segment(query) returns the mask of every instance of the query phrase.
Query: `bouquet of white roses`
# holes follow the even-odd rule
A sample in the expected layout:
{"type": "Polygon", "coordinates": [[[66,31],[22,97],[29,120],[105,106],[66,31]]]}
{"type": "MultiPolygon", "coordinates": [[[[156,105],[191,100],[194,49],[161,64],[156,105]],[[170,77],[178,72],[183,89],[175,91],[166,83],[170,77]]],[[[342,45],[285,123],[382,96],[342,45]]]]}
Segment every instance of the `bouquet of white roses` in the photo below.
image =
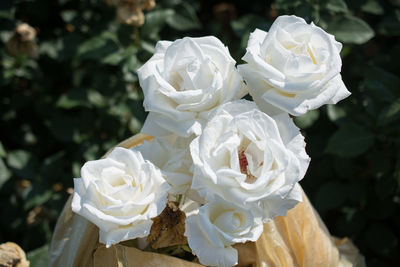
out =
{"type": "Polygon", "coordinates": [[[340,74],[341,65],[340,52],[342,46],[332,36],[313,24],[307,24],[303,19],[293,16],[282,16],[277,18],[268,33],[257,29],[250,36],[246,53],[242,59],[247,63],[237,66],[228,49],[216,37],[184,38],[173,42],[161,41],[157,43],[154,55],[138,71],[139,81],[145,96],[144,106],[149,113],[141,132],[154,137],[133,148],[117,147],[103,159],[88,162],[82,167],[81,178],[74,179],[75,189],[71,205],[73,211],[98,227],[99,241],[109,247],[121,242],[147,251],[162,252],[187,258],[187,254],[194,255],[201,264],[211,266],[233,266],[239,262],[237,243],[257,242],[265,229],[263,225],[279,215],[283,216],[302,200],[302,192],[298,182],[304,177],[310,161],[305,149],[306,144],[303,137],[289,115],[297,116],[328,103],[333,104],[350,95],[343,83],[340,74]],[[254,101],[240,99],[249,93],[254,101]]]}

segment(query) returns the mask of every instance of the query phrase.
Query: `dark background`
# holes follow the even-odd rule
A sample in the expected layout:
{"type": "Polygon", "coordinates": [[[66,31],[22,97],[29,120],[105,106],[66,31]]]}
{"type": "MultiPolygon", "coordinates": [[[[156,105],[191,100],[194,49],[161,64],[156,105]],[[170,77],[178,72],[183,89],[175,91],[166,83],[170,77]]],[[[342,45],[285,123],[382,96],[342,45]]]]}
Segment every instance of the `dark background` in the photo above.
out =
{"type": "Polygon", "coordinates": [[[137,81],[136,70],[152,55],[155,43],[160,39],[173,40],[187,36],[215,35],[228,46],[233,57],[241,64],[249,34],[256,28],[267,30],[279,14],[295,14],[322,27],[344,44],[342,52],[343,65],[342,74],[344,82],[353,95],[334,106],[326,106],[295,119],[306,138],[308,152],[312,159],[308,172],[301,184],[333,235],[340,237],[349,236],[365,256],[368,266],[400,266],[399,244],[400,228],[400,56],[400,1],[368,0],[314,0],[238,1],[193,1],[173,0],[157,1],[156,8],[146,14],[146,20],[135,39],[134,28],[116,21],[115,8],[107,5],[101,0],[24,0],[18,1],[0,0],[0,53],[1,59],[0,96],[0,243],[14,241],[27,251],[33,267],[45,266],[48,246],[56,220],[72,189],[72,177],[80,177],[80,168],[85,161],[96,159],[117,143],[139,132],[146,115],[142,105],[143,96],[137,81]],[[11,36],[16,25],[22,22],[28,23],[38,31],[36,40],[40,59],[31,59],[23,55],[13,57],[6,52],[5,44],[11,36]]]}

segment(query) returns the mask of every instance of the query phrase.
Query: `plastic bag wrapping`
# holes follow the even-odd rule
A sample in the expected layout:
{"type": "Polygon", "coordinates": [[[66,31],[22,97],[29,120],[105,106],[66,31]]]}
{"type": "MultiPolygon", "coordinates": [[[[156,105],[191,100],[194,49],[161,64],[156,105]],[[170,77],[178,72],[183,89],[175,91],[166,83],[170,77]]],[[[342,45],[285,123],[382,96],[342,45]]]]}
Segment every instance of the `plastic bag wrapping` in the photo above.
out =
{"type": "Polygon", "coordinates": [[[296,207],[289,211],[285,217],[279,216],[272,221],[264,225],[264,231],[262,235],[256,243],[257,255],[257,266],[282,266],[286,267],[299,266],[317,266],[334,267],[338,266],[339,260],[339,252],[332,240],[328,231],[320,218],[311,205],[307,197],[303,194],[303,202],[298,204],[296,207]]]}
{"type": "Polygon", "coordinates": [[[201,267],[202,265],[195,263],[182,260],[178,258],[172,257],[166,255],[149,252],[144,252],[138,249],[132,247],[128,247],[120,245],[115,245],[107,249],[105,246],[100,246],[96,251],[94,255],[94,266],[105,267],[132,267],[136,266],[153,267],[159,267],[163,266],[170,267],[201,267]]]}
{"type": "MultiPolygon", "coordinates": [[[[303,202],[298,204],[283,217],[279,216],[264,225],[264,231],[258,241],[235,245],[239,255],[239,266],[266,267],[303,267],[316,266],[331,267],[335,266],[346,267],[361,267],[365,266],[363,258],[348,238],[340,239],[331,237],[326,227],[303,192],[303,202]]],[[[202,266],[200,264],[165,255],[142,251],[135,248],[121,245],[115,245],[108,248],[98,242],[99,238],[99,230],[96,226],[84,218],[72,212],[71,207],[72,196],[70,197],[65,206],[59,218],[54,232],[50,249],[49,267],[55,266],[118,267],[122,266],[127,267],[143,266],[148,267],[158,266],[174,267],[187,266],[191,267],[202,266]]],[[[117,145],[128,148],[134,147],[146,140],[153,140],[150,136],[140,134],[132,137],[117,145]]]]}
{"type": "Polygon", "coordinates": [[[338,247],[340,256],[339,263],[339,267],[349,267],[354,266],[361,267],[365,267],[366,265],[365,261],[363,256],[360,255],[358,250],[356,246],[352,243],[350,239],[346,238],[341,239],[333,237],[336,246],[338,247]]]}

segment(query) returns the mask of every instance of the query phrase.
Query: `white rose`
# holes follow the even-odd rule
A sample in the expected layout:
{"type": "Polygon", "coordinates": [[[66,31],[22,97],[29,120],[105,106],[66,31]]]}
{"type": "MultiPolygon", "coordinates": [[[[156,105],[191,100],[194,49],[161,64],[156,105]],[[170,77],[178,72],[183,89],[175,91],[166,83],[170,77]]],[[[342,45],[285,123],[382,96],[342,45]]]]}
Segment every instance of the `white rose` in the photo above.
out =
{"type": "Polygon", "coordinates": [[[340,55],[342,44],[334,40],[334,37],[312,23],[308,24],[301,18],[294,16],[280,16],[275,20],[268,33],[257,29],[250,35],[246,54],[243,58],[248,64],[237,66],[249,87],[249,92],[261,110],[270,114],[275,114],[282,110],[296,116],[306,113],[308,110],[315,109],[325,104],[334,104],[350,95],[343,82],[340,73],[342,65],[340,55]]]}
{"type": "Polygon", "coordinates": [[[197,135],[201,133],[202,125],[206,113],[219,105],[243,97],[247,92],[241,77],[235,66],[235,60],[231,57],[227,48],[215,37],[209,36],[198,38],[190,38],[186,37],[173,42],[161,41],[157,43],[154,56],[138,70],[139,81],[144,93],[144,107],[150,113],[143,127],[142,132],[150,135],[163,136],[174,133],[180,136],[188,137],[193,133],[197,135]]]}
{"type": "Polygon", "coordinates": [[[264,222],[278,215],[284,215],[301,200],[301,191],[297,182],[304,177],[310,160],[305,151],[305,144],[303,136],[286,113],[282,113],[271,118],[259,110],[254,103],[244,100],[239,100],[220,107],[205,127],[202,134],[191,142],[190,149],[194,164],[194,175],[192,183],[192,188],[208,201],[213,201],[217,195],[228,201],[252,210],[257,216],[261,216],[264,222]]]}
{"type": "Polygon", "coordinates": [[[233,244],[251,241],[255,242],[260,236],[263,230],[263,225],[260,218],[255,218],[250,211],[222,200],[217,200],[199,208],[199,210],[186,218],[186,226],[185,235],[188,239],[188,243],[193,252],[198,258],[201,264],[209,266],[232,266],[238,264],[238,255],[237,250],[232,247],[233,244]]]}
{"type": "Polygon", "coordinates": [[[185,145],[186,142],[180,138],[174,141],[172,145],[168,144],[165,140],[156,137],[151,143],[146,141],[134,149],[140,151],[144,158],[150,161],[160,169],[164,177],[171,186],[169,193],[173,195],[181,194],[185,194],[191,185],[193,173],[192,172],[192,168],[193,162],[190,153],[188,144],[185,145]]]}
{"type": "Polygon", "coordinates": [[[167,192],[170,187],[163,178],[160,171],[150,161],[145,161],[139,152],[123,148],[116,147],[107,158],[88,162],[84,164],[81,170],[81,178],[74,179],[74,185],[75,189],[72,202],[72,210],[84,217],[99,227],[100,231],[100,242],[105,244],[108,247],[121,241],[148,236],[153,221],[151,219],[159,215],[165,207],[167,200],[167,192]]]}

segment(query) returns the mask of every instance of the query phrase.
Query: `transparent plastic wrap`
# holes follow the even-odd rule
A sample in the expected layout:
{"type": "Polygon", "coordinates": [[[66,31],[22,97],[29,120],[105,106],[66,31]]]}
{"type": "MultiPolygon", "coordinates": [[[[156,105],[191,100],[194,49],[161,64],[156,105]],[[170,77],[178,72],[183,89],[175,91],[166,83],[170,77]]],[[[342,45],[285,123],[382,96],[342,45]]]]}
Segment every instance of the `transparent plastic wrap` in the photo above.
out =
{"type": "MultiPolygon", "coordinates": [[[[237,266],[270,267],[278,266],[282,267],[303,266],[345,267],[350,266],[361,267],[365,266],[364,260],[355,246],[347,238],[341,239],[331,237],[326,227],[303,192],[303,202],[288,212],[285,217],[279,216],[264,225],[264,231],[258,241],[234,245],[239,253],[239,262],[237,266]]],[[[50,267],[57,266],[113,267],[128,266],[142,266],[146,267],[157,266],[175,267],[186,266],[203,266],[197,263],[190,262],[166,255],[143,251],[139,249],[118,244],[107,248],[99,242],[99,230],[96,226],[84,218],[72,212],[71,207],[71,196],[60,215],[54,232],[50,250],[50,267]]],[[[124,141],[116,146],[130,148],[140,144],[145,140],[152,140],[151,136],[139,134],[124,141]]]]}

